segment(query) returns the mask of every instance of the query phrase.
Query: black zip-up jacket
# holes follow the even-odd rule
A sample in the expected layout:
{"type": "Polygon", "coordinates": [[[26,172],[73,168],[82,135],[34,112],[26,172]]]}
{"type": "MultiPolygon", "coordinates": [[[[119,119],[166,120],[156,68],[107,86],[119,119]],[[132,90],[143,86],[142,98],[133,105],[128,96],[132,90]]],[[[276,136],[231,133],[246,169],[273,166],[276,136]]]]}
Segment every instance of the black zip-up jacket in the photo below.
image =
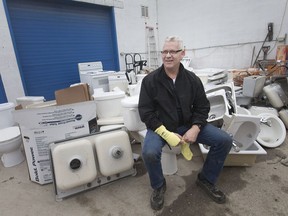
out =
{"type": "Polygon", "coordinates": [[[204,88],[200,78],[193,73],[184,68],[185,67],[180,63],[179,71],[174,85],[172,79],[166,75],[163,65],[159,68],[144,77],[142,81],[138,107],[141,120],[146,124],[146,127],[154,131],[163,124],[169,131],[176,132],[177,127],[179,127],[179,119],[177,111],[177,98],[176,93],[178,96],[178,103],[181,107],[183,120],[182,121],[183,125],[190,127],[195,124],[199,124],[203,127],[207,122],[208,114],[210,110],[210,103],[206,96],[204,88]]]}

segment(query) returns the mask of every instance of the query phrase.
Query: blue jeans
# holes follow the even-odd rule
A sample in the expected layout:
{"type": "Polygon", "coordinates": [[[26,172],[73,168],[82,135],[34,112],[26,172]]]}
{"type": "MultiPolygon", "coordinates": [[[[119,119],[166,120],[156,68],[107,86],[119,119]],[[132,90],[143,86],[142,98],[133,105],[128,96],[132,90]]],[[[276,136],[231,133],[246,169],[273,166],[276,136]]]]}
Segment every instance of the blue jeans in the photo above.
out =
{"type": "MultiPolygon", "coordinates": [[[[215,184],[222,169],[226,158],[232,146],[232,138],[224,131],[210,124],[208,124],[203,127],[198,135],[196,142],[204,144],[210,146],[210,149],[203,166],[201,173],[201,175],[207,179],[210,183],[215,184]]],[[[147,128],[147,133],[144,140],[144,144],[142,150],[142,157],[147,170],[149,175],[151,187],[154,189],[161,187],[163,183],[164,177],[161,164],[161,160],[162,148],[166,143],[160,136],[153,131],[147,128]]],[[[183,135],[191,128],[182,126],[177,129],[178,134],[183,135]]]]}

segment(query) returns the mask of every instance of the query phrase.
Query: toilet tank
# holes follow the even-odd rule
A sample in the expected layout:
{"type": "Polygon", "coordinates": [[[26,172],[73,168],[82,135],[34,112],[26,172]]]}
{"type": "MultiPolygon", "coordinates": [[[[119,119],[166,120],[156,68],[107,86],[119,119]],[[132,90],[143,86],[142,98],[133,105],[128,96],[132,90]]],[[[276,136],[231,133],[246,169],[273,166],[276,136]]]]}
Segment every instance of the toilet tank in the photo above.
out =
{"type": "Polygon", "coordinates": [[[122,111],[121,100],[125,98],[125,92],[121,91],[113,91],[109,92],[100,92],[93,95],[93,97],[96,103],[96,109],[97,117],[101,119],[102,118],[109,118],[122,116],[122,111]]]}
{"type": "Polygon", "coordinates": [[[8,127],[14,126],[15,124],[13,117],[12,112],[15,108],[15,104],[11,102],[7,102],[9,103],[4,103],[0,104],[0,129],[2,129],[8,127]]]}
{"type": "Polygon", "coordinates": [[[121,100],[121,102],[123,110],[123,116],[124,124],[129,131],[137,131],[144,130],[146,127],[146,125],[141,121],[139,113],[138,108],[139,95],[134,95],[136,96],[126,97],[126,98],[121,100]]]}

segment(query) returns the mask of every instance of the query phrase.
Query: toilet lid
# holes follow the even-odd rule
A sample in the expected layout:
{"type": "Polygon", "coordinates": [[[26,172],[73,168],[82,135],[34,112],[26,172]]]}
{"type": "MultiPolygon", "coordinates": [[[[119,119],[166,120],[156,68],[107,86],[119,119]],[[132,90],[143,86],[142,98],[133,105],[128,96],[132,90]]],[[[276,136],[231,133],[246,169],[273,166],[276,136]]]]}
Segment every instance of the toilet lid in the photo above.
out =
{"type": "Polygon", "coordinates": [[[130,108],[136,108],[138,107],[139,95],[134,95],[136,96],[126,97],[126,98],[121,100],[121,103],[123,107],[130,108]]]}
{"type": "Polygon", "coordinates": [[[93,95],[94,99],[94,100],[99,101],[103,100],[107,100],[110,99],[108,100],[119,98],[124,98],[125,96],[125,92],[123,91],[113,91],[109,92],[104,92],[96,94],[93,95]]]}
{"type": "Polygon", "coordinates": [[[0,130],[0,142],[2,142],[10,140],[15,138],[19,136],[20,135],[20,131],[18,126],[13,126],[15,127],[11,127],[5,128],[0,130]]]}
{"type": "Polygon", "coordinates": [[[103,118],[101,118],[97,119],[97,124],[101,126],[102,124],[102,126],[105,125],[118,124],[122,124],[124,123],[123,116],[118,116],[120,117],[103,118]]]}

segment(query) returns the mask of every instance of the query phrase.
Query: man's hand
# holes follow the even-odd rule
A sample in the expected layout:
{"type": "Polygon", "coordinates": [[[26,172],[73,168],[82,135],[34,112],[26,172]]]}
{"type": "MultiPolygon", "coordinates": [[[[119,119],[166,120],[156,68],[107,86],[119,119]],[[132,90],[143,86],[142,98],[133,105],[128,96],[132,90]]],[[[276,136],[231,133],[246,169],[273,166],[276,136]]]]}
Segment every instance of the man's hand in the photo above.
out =
{"type": "Polygon", "coordinates": [[[197,139],[198,135],[200,131],[199,127],[197,125],[193,125],[183,136],[183,140],[188,143],[195,143],[197,139]]]}

